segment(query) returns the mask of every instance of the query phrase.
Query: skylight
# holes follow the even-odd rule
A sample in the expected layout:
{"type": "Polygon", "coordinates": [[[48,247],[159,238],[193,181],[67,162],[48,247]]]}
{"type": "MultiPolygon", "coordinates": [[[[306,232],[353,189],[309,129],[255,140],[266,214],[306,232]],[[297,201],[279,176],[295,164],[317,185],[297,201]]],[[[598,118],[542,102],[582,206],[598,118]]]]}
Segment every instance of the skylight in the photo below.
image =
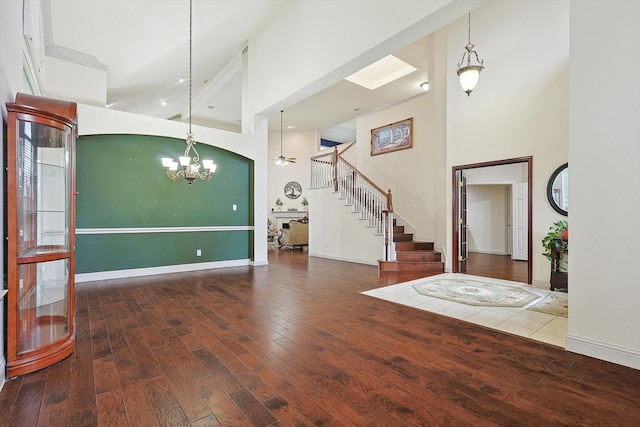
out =
{"type": "Polygon", "coordinates": [[[416,70],[417,69],[392,55],[389,55],[381,59],[355,73],[345,78],[346,80],[372,90],[398,79],[416,70]]]}

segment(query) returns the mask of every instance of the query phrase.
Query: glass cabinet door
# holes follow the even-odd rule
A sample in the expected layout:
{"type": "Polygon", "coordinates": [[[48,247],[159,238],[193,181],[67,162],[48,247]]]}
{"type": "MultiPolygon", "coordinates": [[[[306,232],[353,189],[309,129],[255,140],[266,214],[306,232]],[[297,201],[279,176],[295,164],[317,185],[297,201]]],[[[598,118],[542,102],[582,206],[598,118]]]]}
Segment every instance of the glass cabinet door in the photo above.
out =
{"type": "Polygon", "coordinates": [[[20,121],[16,156],[19,240],[18,262],[19,266],[19,328],[17,340],[17,351],[23,353],[56,342],[68,334],[68,260],[69,242],[70,142],[71,134],[67,131],[27,121],[20,121]],[[48,258],[55,257],[57,253],[63,259],[39,262],[39,257],[48,254],[48,258]]]}
{"type": "Polygon", "coordinates": [[[20,130],[17,153],[20,252],[18,256],[26,256],[69,249],[69,173],[69,146],[70,134],[60,129],[52,128],[35,123],[19,121],[20,130]]]}

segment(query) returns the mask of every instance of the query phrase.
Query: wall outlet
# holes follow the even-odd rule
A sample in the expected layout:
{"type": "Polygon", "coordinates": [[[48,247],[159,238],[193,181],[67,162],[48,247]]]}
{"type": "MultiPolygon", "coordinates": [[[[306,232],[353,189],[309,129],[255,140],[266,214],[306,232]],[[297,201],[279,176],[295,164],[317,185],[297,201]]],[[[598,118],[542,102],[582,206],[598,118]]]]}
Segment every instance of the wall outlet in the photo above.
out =
{"type": "Polygon", "coordinates": [[[237,211],[237,204],[233,204],[232,207],[233,211],[237,211]]]}
{"type": "Polygon", "coordinates": [[[196,256],[198,256],[198,257],[202,255],[202,253],[201,249],[197,249],[196,252],[196,256]]]}

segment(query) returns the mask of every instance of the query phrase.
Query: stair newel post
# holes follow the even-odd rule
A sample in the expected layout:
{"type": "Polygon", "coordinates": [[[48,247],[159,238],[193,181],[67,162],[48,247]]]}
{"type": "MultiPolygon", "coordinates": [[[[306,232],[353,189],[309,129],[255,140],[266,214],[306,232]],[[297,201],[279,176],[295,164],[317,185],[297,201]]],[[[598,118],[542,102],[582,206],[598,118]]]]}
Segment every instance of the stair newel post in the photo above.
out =
{"type": "Polygon", "coordinates": [[[338,155],[339,157],[337,146],[334,147],[334,152],[332,158],[333,174],[333,178],[334,192],[338,192],[338,172],[337,168],[338,162],[338,155]]]}
{"type": "Polygon", "coordinates": [[[390,246],[389,241],[390,243],[389,235],[390,231],[389,220],[389,211],[385,210],[383,212],[384,235],[384,254],[383,261],[389,261],[390,257],[390,246]]]}
{"type": "Polygon", "coordinates": [[[391,189],[388,190],[386,197],[386,210],[384,211],[385,219],[385,261],[390,261],[394,258],[393,255],[393,250],[392,246],[393,242],[393,206],[391,189]]]}

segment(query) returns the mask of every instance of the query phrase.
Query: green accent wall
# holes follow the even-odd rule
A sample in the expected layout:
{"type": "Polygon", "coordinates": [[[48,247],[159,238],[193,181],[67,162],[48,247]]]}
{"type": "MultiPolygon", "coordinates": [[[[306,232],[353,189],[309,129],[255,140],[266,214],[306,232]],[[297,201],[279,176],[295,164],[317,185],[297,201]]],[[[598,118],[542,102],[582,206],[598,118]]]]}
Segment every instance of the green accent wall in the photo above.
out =
{"type": "Polygon", "coordinates": [[[76,273],[84,273],[163,266],[194,263],[209,262],[249,258],[248,235],[253,233],[248,231],[216,231],[208,232],[160,233],[118,234],[82,235],[76,235],[76,273]],[[196,256],[196,249],[201,249],[201,257],[196,256]]]}
{"type": "MultiPolygon", "coordinates": [[[[78,137],[76,185],[79,194],[76,200],[76,228],[111,228],[253,226],[253,187],[254,165],[252,160],[226,150],[204,144],[195,145],[201,159],[213,159],[218,167],[212,182],[195,181],[190,188],[185,180],[171,181],[161,164],[161,157],[176,158],[184,153],[186,145],[183,139],[140,135],[94,135],[78,137]],[[235,203],[237,210],[231,209],[235,203]]],[[[225,260],[253,258],[253,230],[226,231],[120,234],[78,234],[76,238],[76,273],[82,273],[225,260]],[[195,257],[197,248],[202,250],[202,257],[195,257]]]]}

